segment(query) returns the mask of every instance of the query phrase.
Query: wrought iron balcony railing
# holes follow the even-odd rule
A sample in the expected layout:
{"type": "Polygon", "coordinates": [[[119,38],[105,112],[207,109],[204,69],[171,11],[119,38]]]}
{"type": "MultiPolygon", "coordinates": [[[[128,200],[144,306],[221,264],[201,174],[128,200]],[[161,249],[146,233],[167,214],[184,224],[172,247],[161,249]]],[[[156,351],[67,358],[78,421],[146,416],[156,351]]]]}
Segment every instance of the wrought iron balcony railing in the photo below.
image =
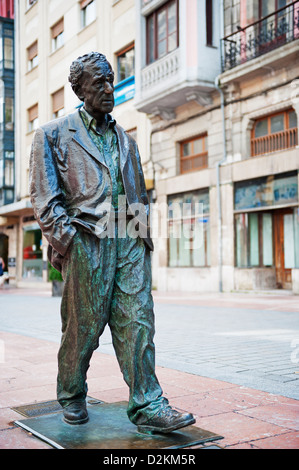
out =
{"type": "Polygon", "coordinates": [[[222,39],[222,71],[226,71],[275,49],[283,45],[299,38],[299,0],[297,0],[267,16],[253,23],[222,39]]]}

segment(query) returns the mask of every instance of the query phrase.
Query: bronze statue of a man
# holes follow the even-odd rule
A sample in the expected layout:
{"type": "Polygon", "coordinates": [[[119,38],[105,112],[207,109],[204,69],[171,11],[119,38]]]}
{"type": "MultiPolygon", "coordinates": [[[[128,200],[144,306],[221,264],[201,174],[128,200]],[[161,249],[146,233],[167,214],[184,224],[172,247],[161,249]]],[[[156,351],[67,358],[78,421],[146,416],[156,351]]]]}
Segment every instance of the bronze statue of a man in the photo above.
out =
{"type": "Polygon", "coordinates": [[[104,55],[92,52],[76,59],[71,65],[69,79],[73,90],[84,104],[82,108],[67,116],[55,120],[37,129],[33,140],[30,163],[30,193],[35,216],[49,244],[48,257],[54,267],[61,271],[65,284],[61,305],[62,337],[58,357],[57,398],[63,409],[64,420],[70,424],[80,424],[89,420],[85,402],[87,391],[86,376],[92,354],[99,344],[99,339],[107,323],[111,330],[113,344],[124,379],[129,387],[128,417],[137,426],[139,431],[168,432],[195,423],[194,417],[188,413],[180,413],[172,408],[164,396],[155,373],[154,318],[151,290],[151,266],[150,253],[153,247],[148,226],[144,214],[148,215],[148,202],[140,158],[135,140],[122,129],[110,115],[114,105],[114,74],[111,66],[104,55]],[[136,231],[124,230],[119,234],[119,224],[111,222],[122,218],[127,229],[136,213],[136,204],[140,212],[134,219],[143,235],[136,236],[136,231]],[[126,204],[118,204],[122,197],[126,204]]]}

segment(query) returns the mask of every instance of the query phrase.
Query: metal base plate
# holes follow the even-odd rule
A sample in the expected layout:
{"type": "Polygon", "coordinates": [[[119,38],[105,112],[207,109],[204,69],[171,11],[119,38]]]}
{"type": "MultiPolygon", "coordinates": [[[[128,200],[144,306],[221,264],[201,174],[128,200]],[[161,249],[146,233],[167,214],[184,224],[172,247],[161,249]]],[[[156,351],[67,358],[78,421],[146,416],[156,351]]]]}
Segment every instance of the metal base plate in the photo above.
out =
{"type": "Polygon", "coordinates": [[[87,423],[80,425],[70,425],[64,422],[62,412],[51,413],[45,415],[14,422],[14,423],[57,449],[176,449],[183,448],[221,439],[222,437],[211,432],[199,428],[195,426],[188,426],[179,430],[166,434],[142,434],[137,431],[137,427],[129,421],[126,413],[127,407],[127,402],[109,403],[97,402],[88,406],[89,420],[87,423]]]}

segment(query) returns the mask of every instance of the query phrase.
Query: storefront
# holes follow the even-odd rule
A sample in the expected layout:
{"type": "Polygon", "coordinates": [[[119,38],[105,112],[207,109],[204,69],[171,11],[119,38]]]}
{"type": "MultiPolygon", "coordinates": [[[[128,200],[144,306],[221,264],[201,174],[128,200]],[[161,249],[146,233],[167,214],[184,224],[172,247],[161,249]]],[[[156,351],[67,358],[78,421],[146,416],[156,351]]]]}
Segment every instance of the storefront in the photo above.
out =
{"type": "Polygon", "coordinates": [[[235,276],[237,288],[255,288],[273,288],[292,289],[294,270],[299,269],[299,218],[298,195],[298,177],[297,171],[235,183],[234,192],[235,240],[235,259],[236,271],[235,276]]]}

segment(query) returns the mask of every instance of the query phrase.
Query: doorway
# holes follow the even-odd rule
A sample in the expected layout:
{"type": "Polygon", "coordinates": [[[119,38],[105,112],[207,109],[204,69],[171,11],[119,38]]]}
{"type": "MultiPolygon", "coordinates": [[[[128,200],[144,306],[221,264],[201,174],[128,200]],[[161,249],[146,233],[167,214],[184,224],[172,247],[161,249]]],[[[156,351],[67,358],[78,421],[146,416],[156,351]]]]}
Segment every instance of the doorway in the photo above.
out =
{"type": "Polygon", "coordinates": [[[277,288],[284,289],[292,289],[292,269],[295,265],[294,229],[293,224],[293,211],[289,208],[284,210],[274,211],[274,251],[276,274],[276,278],[277,288]]]}
{"type": "Polygon", "coordinates": [[[5,269],[3,270],[7,271],[8,269],[8,236],[2,233],[0,233],[0,257],[2,257],[5,265],[5,269]]]}

